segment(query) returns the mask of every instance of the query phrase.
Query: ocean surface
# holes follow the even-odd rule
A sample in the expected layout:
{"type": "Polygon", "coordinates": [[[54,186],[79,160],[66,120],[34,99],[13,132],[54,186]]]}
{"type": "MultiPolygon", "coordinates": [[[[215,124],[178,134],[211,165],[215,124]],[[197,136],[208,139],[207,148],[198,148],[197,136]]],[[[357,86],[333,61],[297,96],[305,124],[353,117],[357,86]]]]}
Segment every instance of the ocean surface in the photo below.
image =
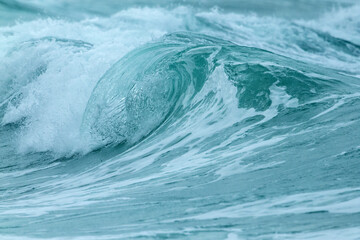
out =
{"type": "Polygon", "coordinates": [[[129,239],[217,239],[221,240],[304,239],[360,239],[360,2],[356,0],[211,0],[207,1],[83,0],[0,0],[0,239],[9,240],[61,239],[88,240],[129,239]]]}

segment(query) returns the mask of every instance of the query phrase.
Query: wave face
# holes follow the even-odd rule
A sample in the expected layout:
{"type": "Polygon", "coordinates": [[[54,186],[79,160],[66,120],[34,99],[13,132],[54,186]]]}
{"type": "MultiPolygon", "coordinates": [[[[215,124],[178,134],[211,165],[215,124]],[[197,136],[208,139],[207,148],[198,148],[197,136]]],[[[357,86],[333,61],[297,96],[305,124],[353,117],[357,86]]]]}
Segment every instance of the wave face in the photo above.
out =
{"type": "Polygon", "coordinates": [[[355,239],[360,233],[360,8],[355,1],[292,1],[282,0],[275,4],[265,0],[254,3],[250,1],[201,1],[197,3],[169,1],[149,2],[85,1],[79,4],[68,1],[0,1],[0,13],[7,17],[0,22],[0,239],[355,239]]]}

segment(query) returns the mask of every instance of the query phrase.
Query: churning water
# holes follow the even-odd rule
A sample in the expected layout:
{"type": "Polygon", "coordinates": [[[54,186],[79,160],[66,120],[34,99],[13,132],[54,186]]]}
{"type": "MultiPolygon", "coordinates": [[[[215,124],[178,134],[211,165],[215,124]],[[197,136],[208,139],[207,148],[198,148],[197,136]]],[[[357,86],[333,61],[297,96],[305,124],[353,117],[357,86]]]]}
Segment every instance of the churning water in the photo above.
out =
{"type": "Polygon", "coordinates": [[[360,239],[360,6],[358,1],[305,0],[253,1],[140,1],[0,0],[0,239],[294,239],[360,239]]]}

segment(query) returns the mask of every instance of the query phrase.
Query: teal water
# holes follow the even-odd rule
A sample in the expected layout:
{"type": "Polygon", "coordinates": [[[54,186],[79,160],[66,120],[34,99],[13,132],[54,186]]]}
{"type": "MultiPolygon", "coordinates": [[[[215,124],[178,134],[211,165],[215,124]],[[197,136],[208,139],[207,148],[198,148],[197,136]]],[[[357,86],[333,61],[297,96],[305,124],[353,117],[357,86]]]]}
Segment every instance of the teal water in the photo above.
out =
{"type": "Polygon", "coordinates": [[[254,1],[76,1],[0,1],[0,239],[319,239],[360,239],[360,6],[357,1],[304,0],[254,1]]]}

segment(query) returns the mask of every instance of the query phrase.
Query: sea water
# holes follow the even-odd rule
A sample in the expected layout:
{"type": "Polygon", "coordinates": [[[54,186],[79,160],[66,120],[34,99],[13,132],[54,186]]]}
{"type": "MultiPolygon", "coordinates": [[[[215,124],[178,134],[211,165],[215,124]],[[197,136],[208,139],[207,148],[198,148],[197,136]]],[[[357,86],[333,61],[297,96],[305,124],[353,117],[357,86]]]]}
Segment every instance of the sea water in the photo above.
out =
{"type": "Polygon", "coordinates": [[[310,239],[360,239],[360,6],[357,0],[245,1],[140,1],[0,0],[0,239],[310,239]]]}

